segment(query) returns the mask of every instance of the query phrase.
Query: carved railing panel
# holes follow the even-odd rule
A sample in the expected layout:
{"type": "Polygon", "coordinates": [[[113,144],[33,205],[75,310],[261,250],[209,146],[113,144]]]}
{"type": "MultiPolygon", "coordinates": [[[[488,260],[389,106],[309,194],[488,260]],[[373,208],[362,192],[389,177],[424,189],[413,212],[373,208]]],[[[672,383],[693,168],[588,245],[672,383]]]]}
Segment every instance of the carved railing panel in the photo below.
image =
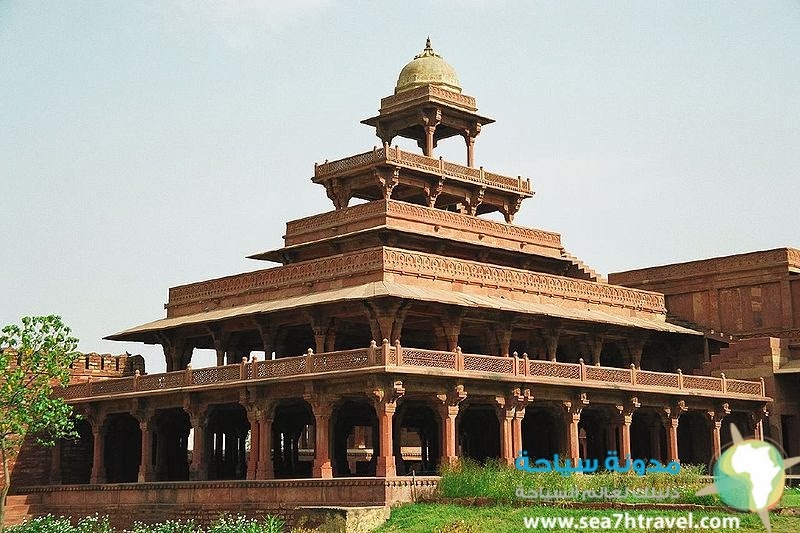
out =
{"type": "Polygon", "coordinates": [[[507,357],[502,357],[468,354],[463,354],[464,366],[463,370],[467,371],[488,372],[514,375],[515,358],[507,357]]]}
{"type": "Polygon", "coordinates": [[[585,375],[587,381],[599,381],[615,383],[631,383],[631,371],[628,369],[622,369],[606,367],[592,366],[585,366],[585,375]]]}
{"type": "Polygon", "coordinates": [[[722,380],[718,378],[701,376],[697,376],[683,375],[683,389],[692,389],[722,392],[722,380]]]}
{"type": "Polygon", "coordinates": [[[239,364],[205,368],[192,371],[192,385],[204,385],[218,382],[235,381],[241,379],[241,369],[239,364]]]}
{"type": "Polygon", "coordinates": [[[727,392],[737,394],[744,394],[761,396],[762,392],[762,386],[761,382],[757,382],[737,380],[726,380],[727,392]]]}
{"type": "Polygon", "coordinates": [[[168,372],[170,373],[144,375],[139,378],[138,389],[140,391],[155,390],[177,388],[185,385],[185,372],[168,372]]]}
{"type": "Polygon", "coordinates": [[[365,367],[368,366],[368,360],[369,358],[367,349],[356,349],[352,350],[315,354],[312,359],[312,367],[314,372],[323,372],[365,367]]]}
{"type": "Polygon", "coordinates": [[[92,394],[112,394],[117,393],[134,392],[134,377],[128,377],[126,378],[118,378],[92,382],[92,394]]]}
{"type": "Polygon", "coordinates": [[[581,377],[580,372],[580,364],[565,363],[537,360],[528,360],[528,374],[532,376],[551,377],[580,381],[581,377]]]}
{"type": "Polygon", "coordinates": [[[258,365],[258,373],[260,378],[287,376],[298,375],[306,373],[306,356],[299,356],[295,357],[288,357],[260,362],[258,365]]]}
{"type": "Polygon", "coordinates": [[[636,381],[638,385],[647,386],[653,386],[677,389],[680,387],[679,380],[679,376],[676,374],[671,374],[659,372],[636,370],[636,381]]]}
{"type": "Polygon", "coordinates": [[[402,348],[403,366],[409,366],[442,368],[456,370],[456,354],[453,352],[447,352],[428,350],[402,348]]]}

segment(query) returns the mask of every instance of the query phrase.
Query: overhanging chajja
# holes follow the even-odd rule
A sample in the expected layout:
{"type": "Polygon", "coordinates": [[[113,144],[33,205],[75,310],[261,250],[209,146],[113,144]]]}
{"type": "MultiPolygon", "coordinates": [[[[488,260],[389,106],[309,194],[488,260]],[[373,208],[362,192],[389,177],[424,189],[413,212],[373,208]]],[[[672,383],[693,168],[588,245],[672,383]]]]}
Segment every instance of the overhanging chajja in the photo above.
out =
{"type": "Polygon", "coordinates": [[[698,335],[703,333],[662,321],[620,316],[596,310],[563,307],[556,305],[522,301],[493,296],[485,296],[410,286],[383,281],[367,283],[358,286],[327,291],[313,294],[251,304],[158,320],[110,335],[105,339],[131,341],[156,342],[146,334],[187,325],[192,325],[251,315],[322,304],[387,296],[414,300],[516,312],[526,314],[644,329],[652,331],[698,335]]]}

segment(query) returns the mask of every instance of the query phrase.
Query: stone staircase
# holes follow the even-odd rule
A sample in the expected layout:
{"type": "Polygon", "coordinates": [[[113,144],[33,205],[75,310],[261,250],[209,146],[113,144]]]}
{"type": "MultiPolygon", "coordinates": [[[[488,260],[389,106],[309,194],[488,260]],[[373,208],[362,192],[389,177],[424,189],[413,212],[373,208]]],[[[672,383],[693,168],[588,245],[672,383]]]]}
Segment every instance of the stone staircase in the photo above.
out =
{"type": "Polygon", "coordinates": [[[20,524],[27,519],[32,518],[38,515],[38,508],[41,503],[41,495],[31,494],[29,495],[9,495],[6,500],[5,519],[5,526],[7,527],[20,524]]]}
{"type": "Polygon", "coordinates": [[[562,249],[561,254],[562,258],[567,259],[571,264],[567,271],[566,276],[602,283],[607,283],[607,278],[601,275],[578,258],[565,250],[562,249]]]}

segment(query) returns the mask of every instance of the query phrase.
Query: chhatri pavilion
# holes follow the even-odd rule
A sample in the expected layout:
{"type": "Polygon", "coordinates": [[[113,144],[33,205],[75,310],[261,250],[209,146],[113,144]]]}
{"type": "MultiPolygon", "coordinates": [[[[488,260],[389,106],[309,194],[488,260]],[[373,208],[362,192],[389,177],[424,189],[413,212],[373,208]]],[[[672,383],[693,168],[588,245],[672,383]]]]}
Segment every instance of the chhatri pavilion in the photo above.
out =
{"type": "Polygon", "coordinates": [[[463,93],[458,75],[428,43],[401,71],[393,94],[382,99],[378,114],[361,122],[374,128],[382,144],[363,153],[314,165],[313,182],[323,187],[334,207],[332,211],[288,222],[283,247],[250,256],[279,266],[170,288],[165,317],[107,337],[163,346],[168,372],[89,381],[72,385],[61,393],[83,418],[78,422],[80,440],[61,442],[48,459],[49,474],[17,492],[39,495],[38,505],[55,510],[89,508],[97,498],[112,505],[216,505],[236,511],[307,505],[381,504],[410,498],[418,484],[434,483],[438,468],[459,458],[511,462],[524,449],[530,457],[602,458],[610,449],[632,457],[707,464],[730,438],[729,421],[744,434],[760,437],[769,401],[762,380],[739,380],[701,375],[714,335],[668,318],[662,293],[613,285],[565,250],[557,233],[514,225],[514,216],[534,192],[529,179],[495,173],[476,165],[475,144],[480,132],[495,121],[479,114],[475,98],[463,93]],[[452,137],[465,140],[465,164],[436,157],[437,144],[452,137]],[[215,349],[217,366],[192,368],[194,350],[215,349]],[[422,153],[407,152],[391,144],[398,136],[416,141],[422,153]],[[497,211],[505,222],[484,217],[497,211]]]}

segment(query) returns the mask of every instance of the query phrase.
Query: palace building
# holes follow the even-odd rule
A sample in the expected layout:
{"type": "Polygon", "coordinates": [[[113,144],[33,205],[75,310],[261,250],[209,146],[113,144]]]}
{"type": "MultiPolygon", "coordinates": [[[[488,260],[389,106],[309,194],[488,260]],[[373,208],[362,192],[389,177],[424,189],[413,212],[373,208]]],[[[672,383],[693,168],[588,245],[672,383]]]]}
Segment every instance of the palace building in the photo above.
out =
{"type": "MultiPolygon", "coordinates": [[[[288,516],[295,507],[313,505],[380,505],[407,500],[436,482],[437,469],[459,458],[512,460],[524,449],[531,457],[600,458],[610,450],[634,457],[707,465],[731,436],[726,422],[736,423],[743,435],[763,437],[772,395],[780,386],[779,368],[768,375],[750,372],[746,363],[727,370],[726,362],[743,361],[728,333],[742,333],[715,323],[710,300],[702,300],[706,285],[718,286],[716,267],[691,290],[678,289],[682,279],[672,271],[620,273],[606,280],[565,250],[557,233],[514,225],[514,216],[534,192],[529,179],[495,173],[476,165],[475,140],[493,120],[479,114],[475,98],[463,93],[457,74],[427,42],[425,49],[401,70],[394,92],[381,100],[379,114],[361,122],[374,128],[382,144],[363,153],[314,165],[313,178],[334,205],[331,211],[286,223],[284,247],[250,256],[279,266],[170,288],[165,317],[107,337],[163,346],[168,372],[86,380],[60,392],[81,416],[78,442],[61,442],[47,458],[48,475],[13,485],[35,512],[109,512],[122,526],[132,519],[196,516],[208,511],[278,512],[288,516]],[[452,137],[465,140],[464,165],[435,156],[438,143],[452,137]],[[192,353],[200,348],[216,350],[216,367],[192,368],[192,353]],[[397,136],[415,140],[422,153],[405,151],[391,144],[397,136]],[[497,211],[505,222],[484,217],[497,211]]],[[[770,289],[747,294],[761,300],[761,327],[771,315],[770,289]]],[[[783,428],[796,424],[790,406],[781,404],[783,428]]],[[[791,281],[792,295],[800,294],[798,281],[791,281]]],[[[790,269],[798,269],[796,251],[790,269]]]]}

